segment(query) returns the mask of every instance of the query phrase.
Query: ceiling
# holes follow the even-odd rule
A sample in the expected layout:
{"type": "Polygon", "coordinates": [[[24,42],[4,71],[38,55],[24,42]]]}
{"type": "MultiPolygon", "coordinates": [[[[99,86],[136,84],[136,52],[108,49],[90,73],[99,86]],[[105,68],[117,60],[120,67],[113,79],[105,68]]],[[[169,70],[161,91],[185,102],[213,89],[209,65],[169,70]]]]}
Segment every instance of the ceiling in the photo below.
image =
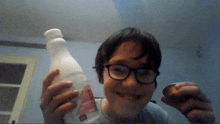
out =
{"type": "Polygon", "coordinates": [[[177,47],[198,45],[202,41],[215,34],[215,32],[220,30],[220,0],[0,0],[0,38],[12,36],[25,37],[44,38],[44,32],[49,29],[53,28],[57,28],[61,29],[65,39],[71,41],[101,42],[102,42],[110,35],[116,31],[126,27],[136,27],[149,32],[157,38],[162,46],[167,47],[177,47]]]}

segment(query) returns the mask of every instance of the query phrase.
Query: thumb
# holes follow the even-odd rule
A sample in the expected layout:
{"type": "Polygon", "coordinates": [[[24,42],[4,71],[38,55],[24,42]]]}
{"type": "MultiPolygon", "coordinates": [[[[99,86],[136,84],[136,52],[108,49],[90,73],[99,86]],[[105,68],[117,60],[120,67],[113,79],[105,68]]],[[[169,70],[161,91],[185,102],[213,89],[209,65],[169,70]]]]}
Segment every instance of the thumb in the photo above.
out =
{"type": "Polygon", "coordinates": [[[168,105],[175,108],[179,110],[180,104],[180,103],[175,102],[168,98],[164,96],[162,98],[161,96],[161,101],[167,105],[168,105]]]}
{"type": "Polygon", "coordinates": [[[173,101],[170,101],[167,97],[163,96],[162,98],[161,96],[161,101],[166,104],[171,106],[172,102],[173,101]]]}
{"type": "Polygon", "coordinates": [[[162,98],[161,96],[161,101],[166,104],[166,97],[164,95],[162,98]]]}

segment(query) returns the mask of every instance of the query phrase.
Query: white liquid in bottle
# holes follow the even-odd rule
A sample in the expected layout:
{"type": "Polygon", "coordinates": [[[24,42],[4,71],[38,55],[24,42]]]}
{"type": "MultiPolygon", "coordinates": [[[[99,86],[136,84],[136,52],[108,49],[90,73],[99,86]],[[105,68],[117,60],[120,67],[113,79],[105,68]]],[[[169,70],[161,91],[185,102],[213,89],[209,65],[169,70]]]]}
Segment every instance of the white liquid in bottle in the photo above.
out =
{"type": "Polygon", "coordinates": [[[68,50],[66,46],[66,41],[64,40],[60,30],[58,29],[53,29],[46,31],[44,35],[48,41],[47,45],[47,49],[50,54],[50,71],[54,70],[59,69],[60,71],[59,75],[54,79],[53,83],[57,83],[61,81],[72,81],[74,85],[70,88],[79,90],[79,99],[77,105],[77,107],[73,110],[75,111],[70,112],[65,115],[65,119],[66,123],[81,122],[87,122],[90,120],[98,117],[98,113],[94,98],[90,87],[89,82],[82,69],[75,59],[72,57],[68,50]],[[83,107],[84,103],[91,103],[86,105],[88,106],[84,106],[83,107]]]}

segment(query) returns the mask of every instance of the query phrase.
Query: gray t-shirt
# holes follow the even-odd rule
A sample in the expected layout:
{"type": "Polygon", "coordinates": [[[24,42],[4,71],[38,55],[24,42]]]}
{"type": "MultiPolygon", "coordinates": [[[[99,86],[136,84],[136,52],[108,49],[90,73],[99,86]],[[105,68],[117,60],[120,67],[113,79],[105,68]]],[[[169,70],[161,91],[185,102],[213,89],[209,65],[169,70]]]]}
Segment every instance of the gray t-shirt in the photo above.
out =
{"type": "Polygon", "coordinates": [[[103,112],[101,108],[101,100],[103,99],[95,99],[97,107],[99,113],[99,117],[87,123],[153,123],[160,124],[158,123],[168,124],[169,122],[168,115],[166,111],[164,110],[159,106],[158,105],[151,102],[149,102],[146,106],[143,111],[134,118],[130,119],[125,119],[122,121],[120,121],[116,119],[118,121],[115,121],[115,119],[109,117],[106,112],[103,112]]]}

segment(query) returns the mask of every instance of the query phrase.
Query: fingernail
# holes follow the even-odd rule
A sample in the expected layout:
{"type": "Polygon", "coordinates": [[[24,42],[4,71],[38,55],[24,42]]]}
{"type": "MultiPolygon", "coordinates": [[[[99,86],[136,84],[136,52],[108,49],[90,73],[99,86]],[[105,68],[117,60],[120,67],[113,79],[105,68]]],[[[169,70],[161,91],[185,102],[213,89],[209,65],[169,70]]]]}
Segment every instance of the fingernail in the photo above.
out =
{"type": "Polygon", "coordinates": [[[178,89],[180,84],[178,83],[176,83],[175,86],[176,89],[178,89]]]}
{"type": "Polygon", "coordinates": [[[73,90],[73,92],[78,92],[78,90],[73,90]]]}
{"type": "Polygon", "coordinates": [[[70,88],[71,87],[73,86],[73,82],[71,81],[66,81],[66,82],[70,88]]]}
{"type": "Polygon", "coordinates": [[[55,72],[57,74],[59,74],[59,69],[56,69],[55,72]]]}
{"type": "Polygon", "coordinates": [[[68,83],[74,83],[71,81],[65,81],[68,83]]]}

